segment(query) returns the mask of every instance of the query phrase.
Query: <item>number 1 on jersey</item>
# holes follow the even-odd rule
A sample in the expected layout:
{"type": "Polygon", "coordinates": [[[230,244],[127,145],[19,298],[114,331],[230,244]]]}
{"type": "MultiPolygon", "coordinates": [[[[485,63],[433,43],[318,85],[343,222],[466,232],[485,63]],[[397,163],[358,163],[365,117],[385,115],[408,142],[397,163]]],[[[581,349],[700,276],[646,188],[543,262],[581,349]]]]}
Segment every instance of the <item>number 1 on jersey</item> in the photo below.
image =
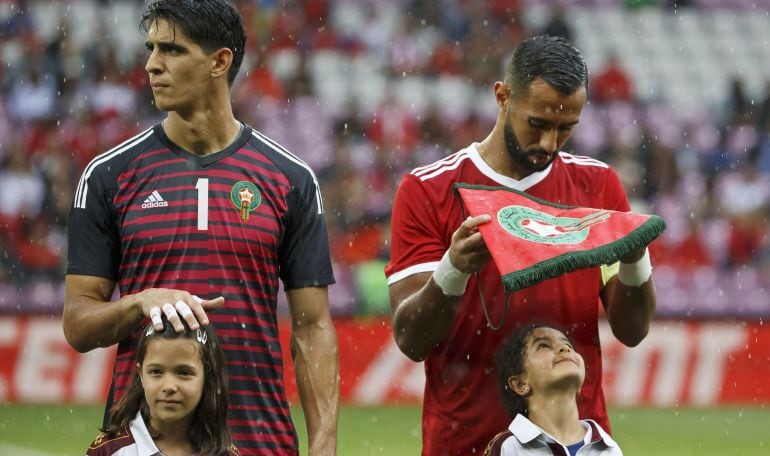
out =
{"type": "Polygon", "coordinates": [[[208,230],[208,194],[209,178],[199,178],[195,186],[198,194],[197,217],[197,226],[198,230],[208,230]]]}

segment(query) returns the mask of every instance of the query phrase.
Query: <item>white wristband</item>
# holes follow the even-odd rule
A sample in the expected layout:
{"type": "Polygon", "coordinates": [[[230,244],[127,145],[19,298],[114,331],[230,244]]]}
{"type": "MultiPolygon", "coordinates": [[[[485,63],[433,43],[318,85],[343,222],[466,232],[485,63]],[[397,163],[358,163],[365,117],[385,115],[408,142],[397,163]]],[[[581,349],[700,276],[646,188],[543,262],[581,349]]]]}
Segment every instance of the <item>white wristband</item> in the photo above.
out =
{"type": "Polygon", "coordinates": [[[645,249],[645,253],[640,259],[633,263],[626,264],[620,261],[618,273],[618,279],[623,285],[634,287],[638,287],[644,284],[651,278],[652,270],[648,249],[645,249]]]}
{"type": "Polygon", "coordinates": [[[460,296],[464,293],[470,274],[458,270],[451,262],[448,249],[438,264],[436,269],[433,273],[433,279],[446,296],[460,296]]]}

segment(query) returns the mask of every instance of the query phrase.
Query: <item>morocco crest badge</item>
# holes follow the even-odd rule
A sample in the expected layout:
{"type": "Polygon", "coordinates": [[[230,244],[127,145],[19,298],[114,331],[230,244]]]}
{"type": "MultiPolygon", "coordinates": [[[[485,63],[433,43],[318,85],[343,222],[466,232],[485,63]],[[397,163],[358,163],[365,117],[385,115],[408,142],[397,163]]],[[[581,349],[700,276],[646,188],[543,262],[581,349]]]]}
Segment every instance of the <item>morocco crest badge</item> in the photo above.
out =
{"type": "Polygon", "coordinates": [[[231,189],[230,196],[232,204],[239,210],[242,223],[246,223],[248,221],[250,212],[254,211],[261,203],[262,198],[261,193],[257,186],[251,182],[243,181],[238,181],[231,189]]]}

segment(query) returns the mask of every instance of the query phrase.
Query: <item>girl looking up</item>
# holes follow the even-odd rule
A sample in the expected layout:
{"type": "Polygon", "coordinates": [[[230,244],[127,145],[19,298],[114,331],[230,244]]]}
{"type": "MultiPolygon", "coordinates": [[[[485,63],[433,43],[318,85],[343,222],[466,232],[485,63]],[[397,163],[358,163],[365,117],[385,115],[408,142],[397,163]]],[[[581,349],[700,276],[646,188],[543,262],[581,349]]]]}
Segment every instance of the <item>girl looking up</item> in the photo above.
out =
{"type": "Polygon", "coordinates": [[[548,325],[529,324],[516,331],[501,347],[497,355],[498,372],[504,407],[513,420],[506,431],[499,433],[489,444],[484,455],[497,456],[531,455],[587,456],[592,455],[604,455],[617,456],[623,454],[617,444],[593,419],[579,419],[577,397],[585,377],[585,365],[582,356],[575,351],[573,343],[562,331],[548,325]]]}

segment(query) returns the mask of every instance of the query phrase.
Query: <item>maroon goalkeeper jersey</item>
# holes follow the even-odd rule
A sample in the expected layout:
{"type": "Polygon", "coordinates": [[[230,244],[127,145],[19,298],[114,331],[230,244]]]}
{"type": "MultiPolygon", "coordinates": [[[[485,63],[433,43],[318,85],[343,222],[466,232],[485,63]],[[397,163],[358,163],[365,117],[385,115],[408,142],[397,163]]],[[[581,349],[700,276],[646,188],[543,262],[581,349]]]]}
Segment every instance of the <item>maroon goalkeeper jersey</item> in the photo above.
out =
{"type": "MultiPolygon", "coordinates": [[[[159,124],[91,160],[79,181],[69,223],[68,274],[96,276],[117,281],[121,295],[129,295],[151,287],[182,289],[204,298],[226,297],[224,308],[208,314],[224,348],[229,375],[231,404],[228,422],[235,442],[243,454],[297,454],[297,440],[284,392],[282,359],[276,315],[279,278],[287,289],[327,285],[334,282],[321,197],[316,177],[306,164],[272,140],[244,125],[239,138],[224,150],[201,157],[181,149],[170,141],[159,124]]],[[[129,384],[141,325],[129,338],[119,343],[108,407],[119,399],[129,384]]]]}

